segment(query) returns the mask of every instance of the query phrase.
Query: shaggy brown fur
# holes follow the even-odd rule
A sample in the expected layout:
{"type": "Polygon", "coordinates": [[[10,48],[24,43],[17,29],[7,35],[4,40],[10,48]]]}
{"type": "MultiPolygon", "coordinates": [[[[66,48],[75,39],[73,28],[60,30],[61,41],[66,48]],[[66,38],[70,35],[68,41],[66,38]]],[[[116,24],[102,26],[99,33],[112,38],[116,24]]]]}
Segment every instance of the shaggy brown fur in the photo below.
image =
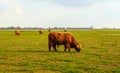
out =
{"type": "Polygon", "coordinates": [[[39,30],[39,34],[43,34],[43,30],[39,30]]]}
{"type": "Polygon", "coordinates": [[[15,30],[15,35],[20,35],[20,31],[19,30],[15,30]]]}
{"type": "Polygon", "coordinates": [[[78,43],[72,35],[73,34],[71,34],[67,32],[57,32],[53,31],[55,32],[50,32],[48,35],[48,47],[49,51],[51,51],[51,47],[53,47],[55,51],[57,51],[56,46],[57,45],[64,45],[65,50],[65,52],[67,47],[70,53],[70,48],[74,48],[77,52],[80,52],[81,48],[81,45],[79,44],[78,43]]]}

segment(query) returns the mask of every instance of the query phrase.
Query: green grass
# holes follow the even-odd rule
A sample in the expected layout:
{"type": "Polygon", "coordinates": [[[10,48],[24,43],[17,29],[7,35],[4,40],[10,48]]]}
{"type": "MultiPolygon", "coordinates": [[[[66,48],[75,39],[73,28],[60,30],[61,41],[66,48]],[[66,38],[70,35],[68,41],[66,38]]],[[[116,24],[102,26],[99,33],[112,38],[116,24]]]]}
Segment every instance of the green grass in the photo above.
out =
{"type": "Polygon", "coordinates": [[[72,33],[76,40],[83,45],[83,50],[79,53],[73,49],[72,48],[70,54],[67,50],[67,52],[64,52],[64,48],[63,46],[59,46],[58,48],[58,52],[54,52],[53,48],[51,52],[48,51],[48,31],[44,31],[44,33],[43,34],[39,34],[38,31],[21,31],[21,35],[19,36],[15,36],[14,31],[8,31],[0,30],[0,73],[120,73],[120,35],[112,35],[115,34],[120,34],[120,30],[68,30],[68,32],[72,33]]]}

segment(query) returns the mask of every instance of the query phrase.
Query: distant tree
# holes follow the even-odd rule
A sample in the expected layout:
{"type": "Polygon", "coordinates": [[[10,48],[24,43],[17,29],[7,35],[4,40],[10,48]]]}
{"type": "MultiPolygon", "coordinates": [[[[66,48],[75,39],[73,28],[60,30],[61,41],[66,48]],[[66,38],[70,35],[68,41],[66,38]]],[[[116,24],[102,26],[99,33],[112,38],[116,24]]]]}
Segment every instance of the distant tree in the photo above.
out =
{"type": "Polygon", "coordinates": [[[54,29],[58,29],[58,27],[54,27],[54,29]]]}
{"type": "Polygon", "coordinates": [[[90,29],[93,29],[93,26],[91,26],[90,29]]]}
{"type": "Polygon", "coordinates": [[[19,26],[17,27],[15,28],[17,29],[21,29],[21,27],[19,26]]]}
{"type": "Polygon", "coordinates": [[[65,26],[64,31],[65,32],[67,32],[67,28],[65,26]]]}
{"type": "Polygon", "coordinates": [[[14,26],[10,26],[10,29],[15,29],[15,27],[14,26]]]}

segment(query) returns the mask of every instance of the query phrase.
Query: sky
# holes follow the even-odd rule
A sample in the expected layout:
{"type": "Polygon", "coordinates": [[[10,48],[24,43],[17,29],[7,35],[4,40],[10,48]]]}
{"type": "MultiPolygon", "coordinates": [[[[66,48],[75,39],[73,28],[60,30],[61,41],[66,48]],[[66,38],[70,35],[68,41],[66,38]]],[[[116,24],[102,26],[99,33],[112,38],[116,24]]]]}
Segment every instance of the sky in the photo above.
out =
{"type": "Polygon", "coordinates": [[[0,0],[0,27],[8,27],[12,26],[17,27],[41,27],[45,28],[52,27],[89,27],[93,26],[95,28],[120,28],[120,0],[0,0]]]}

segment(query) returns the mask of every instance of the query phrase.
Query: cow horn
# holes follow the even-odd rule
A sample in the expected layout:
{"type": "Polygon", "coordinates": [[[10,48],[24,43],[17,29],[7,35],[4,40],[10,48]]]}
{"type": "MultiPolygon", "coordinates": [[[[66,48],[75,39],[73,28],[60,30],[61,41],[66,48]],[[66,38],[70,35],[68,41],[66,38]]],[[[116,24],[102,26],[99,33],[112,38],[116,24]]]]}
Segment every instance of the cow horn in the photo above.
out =
{"type": "Polygon", "coordinates": [[[82,49],[82,45],[80,44],[76,46],[78,47],[76,48],[78,48],[82,49]]]}

